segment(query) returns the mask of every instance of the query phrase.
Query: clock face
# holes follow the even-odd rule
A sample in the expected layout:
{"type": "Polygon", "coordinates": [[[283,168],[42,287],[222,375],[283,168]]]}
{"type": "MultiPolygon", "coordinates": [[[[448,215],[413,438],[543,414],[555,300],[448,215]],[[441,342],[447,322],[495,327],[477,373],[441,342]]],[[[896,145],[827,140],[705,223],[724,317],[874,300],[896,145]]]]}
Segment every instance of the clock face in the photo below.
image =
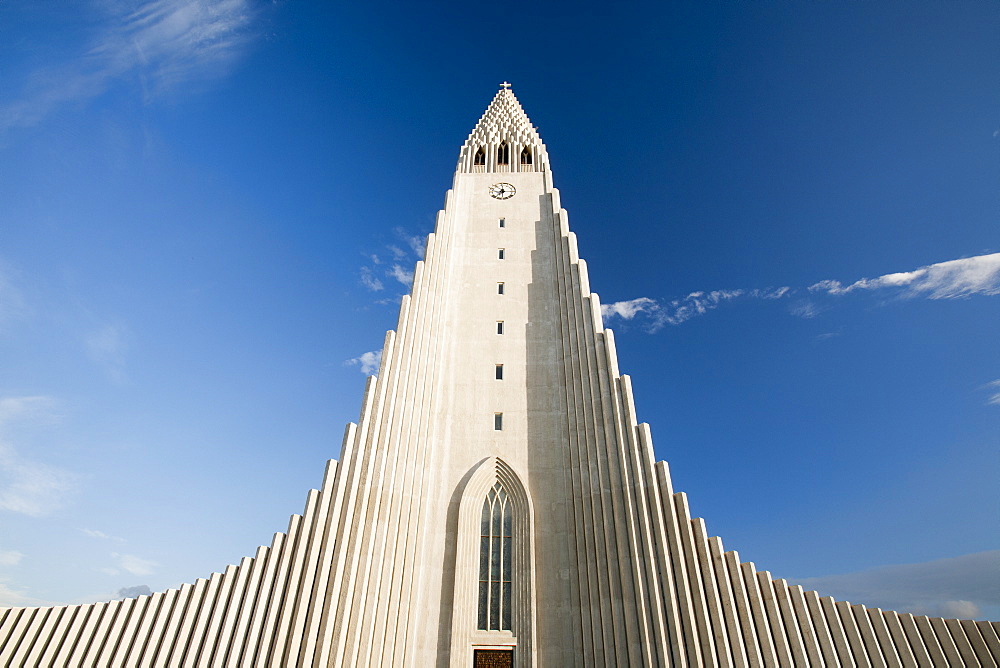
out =
{"type": "Polygon", "coordinates": [[[489,186],[489,192],[492,197],[503,200],[513,197],[516,191],[513,185],[506,183],[500,183],[489,186]]]}

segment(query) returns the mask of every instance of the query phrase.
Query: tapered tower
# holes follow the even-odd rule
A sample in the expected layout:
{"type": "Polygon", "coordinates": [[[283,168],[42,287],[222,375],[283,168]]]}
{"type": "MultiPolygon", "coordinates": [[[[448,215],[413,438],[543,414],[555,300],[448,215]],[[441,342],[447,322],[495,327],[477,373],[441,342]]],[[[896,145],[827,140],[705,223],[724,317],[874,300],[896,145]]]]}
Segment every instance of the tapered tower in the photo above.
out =
{"type": "Polygon", "coordinates": [[[1000,648],[996,624],[915,617],[822,598],[742,562],[689,515],[686,497],[672,490],[667,464],[654,461],[649,427],[636,419],[629,378],[619,374],[612,332],[603,328],[601,311],[553,182],[547,150],[507,84],[503,85],[461,149],[454,179],[400,312],[397,329],[386,335],[379,375],[368,380],[359,421],[346,428],[340,462],[330,460],[321,489],[309,492],[305,512],[252,557],[191,585],[134,599],[92,605],[0,610],[0,666],[414,666],[996,666],[1000,648]]]}

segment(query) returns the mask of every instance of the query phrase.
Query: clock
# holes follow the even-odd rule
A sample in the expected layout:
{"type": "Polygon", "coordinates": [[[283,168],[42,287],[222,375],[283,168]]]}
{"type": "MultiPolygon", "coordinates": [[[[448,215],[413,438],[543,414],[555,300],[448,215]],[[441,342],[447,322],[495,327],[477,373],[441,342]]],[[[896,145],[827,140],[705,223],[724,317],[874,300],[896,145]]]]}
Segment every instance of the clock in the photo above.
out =
{"type": "Polygon", "coordinates": [[[516,191],[513,185],[508,183],[500,183],[489,186],[489,194],[494,198],[503,200],[513,197],[516,191]]]}

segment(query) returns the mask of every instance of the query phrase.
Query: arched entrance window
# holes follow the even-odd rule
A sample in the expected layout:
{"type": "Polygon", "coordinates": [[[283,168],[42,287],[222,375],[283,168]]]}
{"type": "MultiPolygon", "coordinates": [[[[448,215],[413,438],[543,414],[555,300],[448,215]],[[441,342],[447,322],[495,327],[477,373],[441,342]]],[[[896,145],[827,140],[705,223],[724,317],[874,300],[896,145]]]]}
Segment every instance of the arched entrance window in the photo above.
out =
{"type": "Polygon", "coordinates": [[[511,630],[512,584],[511,580],[512,566],[512,504],[510,498],[498,481],[488,493],[482,509],[481,526],[478,615],[478,629],[483,630],[511,630]]]}
{"type": "Polygon", "coordinates": [[[533,540],[534,513],[532,502],[521,479],[508,463],[497,457],[486,457],[475,464],[466,474],[456,491],[460,496],[454,536],[454,555],[447,565],[454,573],[454,589],[442,588],[442,603],[452,607],[451,658],[448,665],[454,668],[464,668],[473,664],[474,657],[504,658],[518,668],[536,665],[535,618],[536,614],[533,540]]]}

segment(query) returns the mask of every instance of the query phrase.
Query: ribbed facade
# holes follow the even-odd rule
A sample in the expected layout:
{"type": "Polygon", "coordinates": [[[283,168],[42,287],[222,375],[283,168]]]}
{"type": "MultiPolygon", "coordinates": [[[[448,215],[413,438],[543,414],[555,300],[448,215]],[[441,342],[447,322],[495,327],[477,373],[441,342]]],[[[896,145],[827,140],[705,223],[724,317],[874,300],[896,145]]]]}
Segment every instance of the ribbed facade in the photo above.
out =
{"type": "Polygon", "coordinates": [[[637,420],[629,378],[619,374],[613,335],[603,327],[599,305],[552,181],[546,149],[512,93],[500,90],[461,150],[454,183],[400,311],[397,329],[386,336],[379,376],[368,379],[359,422],[346,427],[340,462],[329,461],[321,489],[309,491],[304,512],[255,555],[191,585],[133,599],[75,606],[0,609],[0,666],[191,667],[472,666],[476,649],[508,652],[514,666],[998,666],[1000,643],[997,623],[940,619],[890,612],[820,597],[756,569],[707,534],[703,520],[690,518],[686,495],[673,491],[666,462],[655,462],[649,426],[637,420]],[[497,532],[482,528],[484,499],[497,488],[508,498],[510,549],[499,578],[509,583],[510,628],[480,628],[481,592],[494,584],[486,545],[497,532]]]}

